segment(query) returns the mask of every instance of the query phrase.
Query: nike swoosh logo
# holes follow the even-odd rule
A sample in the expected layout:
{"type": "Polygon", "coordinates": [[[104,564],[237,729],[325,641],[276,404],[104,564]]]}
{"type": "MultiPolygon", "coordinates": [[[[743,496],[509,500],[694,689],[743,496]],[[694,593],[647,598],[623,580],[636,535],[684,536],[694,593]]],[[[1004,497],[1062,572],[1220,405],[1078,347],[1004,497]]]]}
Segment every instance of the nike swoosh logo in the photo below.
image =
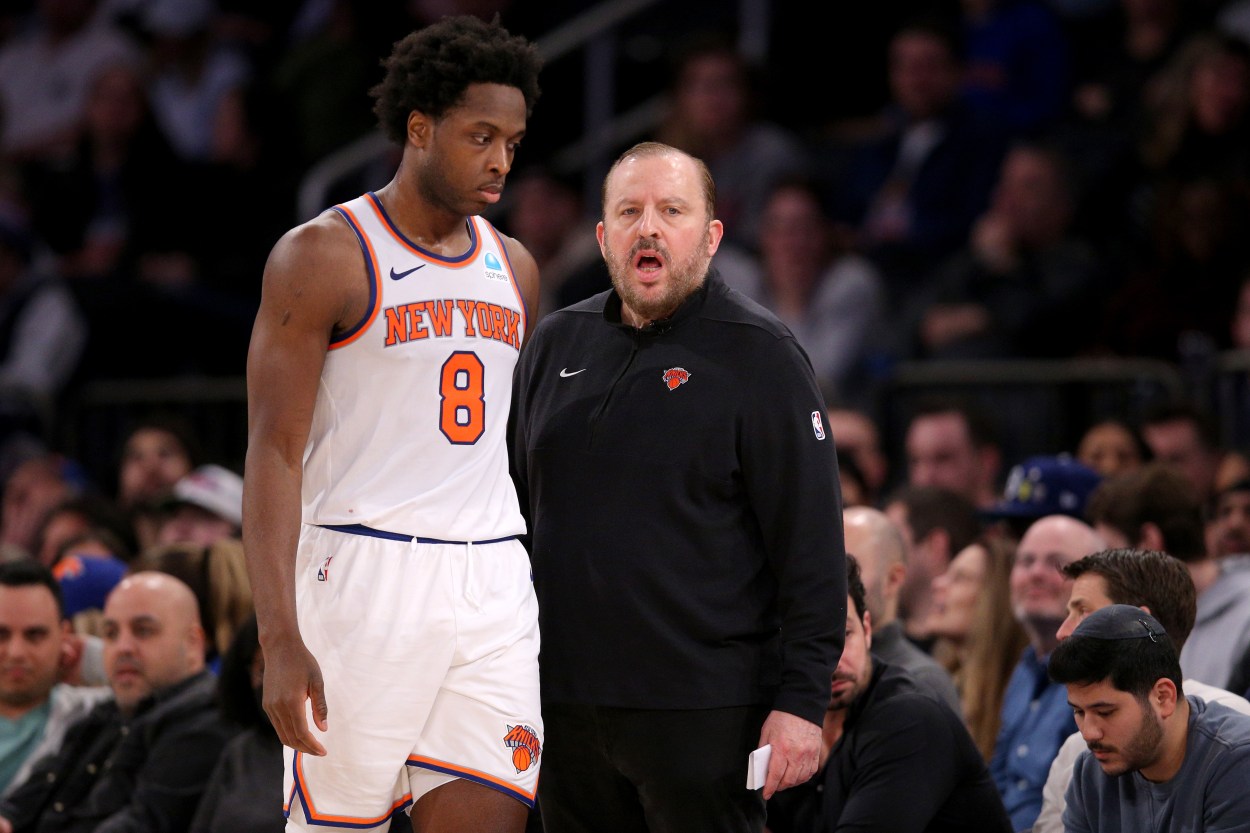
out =
{"type": "Polygon", "coordinates": [[[402,272],[398,272],[392,267],[390,270],[390,278],[393,280],[399,280],[416,271],[424,267],[425,263],[402,272]]]}
{"type": "Polygon", "coordinates": [[[585,371],[588,368],[582,368],[582,369],[570,372],[565,368],[561,370],[559,375],[563,378],[567,378],[578,374],[585,371]]]}

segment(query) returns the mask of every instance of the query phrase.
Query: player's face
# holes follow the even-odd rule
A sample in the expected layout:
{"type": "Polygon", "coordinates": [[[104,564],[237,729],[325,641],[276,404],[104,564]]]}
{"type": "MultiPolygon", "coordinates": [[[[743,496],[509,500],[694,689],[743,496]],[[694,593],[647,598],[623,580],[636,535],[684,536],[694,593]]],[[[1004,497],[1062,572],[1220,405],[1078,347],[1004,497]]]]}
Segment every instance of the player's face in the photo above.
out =
{"type": "Polygon", "coordinates": [[[1162,724],[1150,706],[1131,694],[1117,689],[1107,680],[1089,685],[1068,684],[1068,697],[1079,731],[1105,773],[1110,776],[1116,776],[1150,767],[1159,758],[1163,736],[1162,724]]]}
{"type": "Polygon", "coordinates": [[[861,623],[852,600],[848,594],[845,643],[842,654],[832,679],[830,711],[847,709],[867,687],[871,679],[872,669],[869,652],[871,645],[871,618],[865,612],[865,621],[861,623]]]}
{"type": "Polygon", "coordinates": [[[192,638],[190,616],[175,608],[180,599],[152,587],[137,583],[122,583],[109,597],[105,605],[103,630],[105,670],[119,707],[125,712],[132,710],[143,699],[156,691],[186,679],[198,666],[196,654],[204,649],[202,644],[192,638]]]}
{"type": "Polygon", "coordinates": [[[55,599],[46,586],[26,586],[12,587],[0,585],[0,714],[7,715],[24,711],[40,704],[45,700],[56,682],[64,637],[55,599]]]}
{"type": "Polygon", "coordinates": [[[695,162],[680,153],[630,158],[618,165],[606,183],[603,220],[597,225],[597,235],[613,284],[628,311],[643,323],[663,318],[675,311],[682,301],[700,286],[722,236],[721,222],[709,219],[707,205],[695,162]]]}
{"type": "Polygon", "coordinates": [[[505,181],[526,128],[525,99],[519,88],[499,84],[474,84],[468,87],[460,104],[450,110],[440,119],[429,124],[429,158],[419,174],[418,186],[426,200],[462,215],[478,214],[501,199],[505,181]]]}

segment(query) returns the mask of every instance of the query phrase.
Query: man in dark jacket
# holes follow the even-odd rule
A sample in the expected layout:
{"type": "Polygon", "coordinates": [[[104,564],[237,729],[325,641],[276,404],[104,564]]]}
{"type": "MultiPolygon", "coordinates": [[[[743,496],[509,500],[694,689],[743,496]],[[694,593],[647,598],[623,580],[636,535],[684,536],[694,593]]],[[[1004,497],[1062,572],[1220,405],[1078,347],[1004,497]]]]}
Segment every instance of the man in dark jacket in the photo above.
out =
{"type": "Polygon", "coordinates": [[[770,833],[823,833],[836,830],[879,831],[885,833],[1012,833],[1011,823],[987,768],[960,717],[931,693],[920,689],[904,669],[885,664],[871,654],[872,618],[866,607],[865,590],[854,556],[848,555],[848,605],[844,651],[832,680],[830,704],[823,723],[822,770],[814,779],[773,799],[768,805],[770,833]]]}
{"type": "Polygon", "coordinates": [[[758,831],[763,829],[765,797],[807,779],[815,770],[828,687],[840,647],[845,599],[841,510],[833,442],[824,425],[825,408],[810,365],[791,333],[772,315],[727,287],[707,269],[722,236],[711,178],[701,161],[664,144],[644,143],[625,152],[608,174],[598,238],[615,288],[543,318],[517,366],[514,465],[523,507],[528,507],[535,586],[540,607],[543,710],[547,733],[539,801],[546,831],[758,831]],[[762,794],[746,788],[748,755],[766,744],[772,749],[762,794]]]}
{"type": "Polygon", "coordinates": [[[215,681],[204,665],[204,639],[195,595],[182,581],[164,573],[140,572],[124,579],[109,595],[104,611],[105,668],[115,699],[98,706],[70,728],[59,751],[36,763],[30,777],[0,804],[0,833],[138,833],[183,833],[188,827],[207,779],[231,731],[214,704],[215,681]]]}

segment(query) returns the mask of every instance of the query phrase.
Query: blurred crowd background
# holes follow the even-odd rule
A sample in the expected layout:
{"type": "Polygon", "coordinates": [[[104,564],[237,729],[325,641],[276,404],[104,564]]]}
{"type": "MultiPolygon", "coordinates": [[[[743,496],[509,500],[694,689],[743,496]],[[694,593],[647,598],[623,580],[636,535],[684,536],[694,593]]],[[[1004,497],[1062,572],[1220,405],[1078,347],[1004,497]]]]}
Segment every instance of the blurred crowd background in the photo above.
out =
{"type": "Polygon", "coordinates": [[[819,11],[792,0],[721,2],[526,0],[272,0],[8,0],[0,18],[0,478],[36,454],[59,453],[111,497],[125,437],[157,411],[187,420],[210,460],[239,469],[245,434],[244,362],[266,254],[282,232],[332,204],[388,182],[398,155],[376,133],[367,90],[381,78],[380,61],[402,35],[447,13],[499,14],[504,25],[537,41],[548,61],[541,98],[494,222],[530,248],[543,270],[543,313],[608,286],[593,236],[601,177],[618,151],[641,139],[663,139],[708,161],[728,236],[715,264],[727,281],[780,314],[808,351],[831,405],[867,415],[902,482],[905,430],[922,395],[959,392],[991,414],[1006,464],[1031,454],[1073,451],[1087,428],[1110,416],[1134,425],[1166,403],[1201,411],[1213,446],[1250,447],[1244,376],[1250,332],[1250,0],[948,0],[829,4],[819,11]]]}

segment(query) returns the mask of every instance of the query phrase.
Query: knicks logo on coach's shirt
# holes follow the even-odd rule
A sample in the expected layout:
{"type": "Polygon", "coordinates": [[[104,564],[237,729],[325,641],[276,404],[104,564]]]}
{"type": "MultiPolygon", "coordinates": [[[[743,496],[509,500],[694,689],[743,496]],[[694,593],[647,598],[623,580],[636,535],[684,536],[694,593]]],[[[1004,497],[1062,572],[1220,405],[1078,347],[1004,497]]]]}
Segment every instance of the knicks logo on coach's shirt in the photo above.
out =
{"type": "Polygon", "coordinates": [[[520,351],[522,315],[519,311],[499,304],[473,299],[439,299],[414,302],[385,308],[386,332],[384,346],[389,347],[412,341],[453,336],[457,321],[462,323],[464,336],[472,338],[477,337],[503,342],[520,351]]]}

